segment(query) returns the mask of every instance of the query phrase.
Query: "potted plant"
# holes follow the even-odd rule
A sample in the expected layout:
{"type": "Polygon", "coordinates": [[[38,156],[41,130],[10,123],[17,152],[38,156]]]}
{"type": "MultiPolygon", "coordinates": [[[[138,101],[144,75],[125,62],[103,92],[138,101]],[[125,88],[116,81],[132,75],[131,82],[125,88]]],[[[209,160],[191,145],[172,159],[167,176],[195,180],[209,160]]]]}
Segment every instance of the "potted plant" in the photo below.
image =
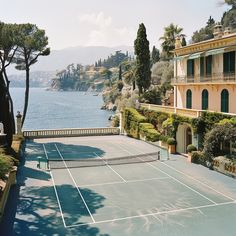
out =
{"type": "Polygon", "coordinates": [[[189,162],[192,162],[191,158],[192,160],[192,153],[193,151],[197,151],[197,149],[193,144],[189,144],[187,147],[188,159],[189,162]]]}
{"type": "Polygon", "coordinates": [[[168,149],[169,153],[172,154],[176,153],[176,140],[173,138],[169,138],[167,139],[168,149]]]}

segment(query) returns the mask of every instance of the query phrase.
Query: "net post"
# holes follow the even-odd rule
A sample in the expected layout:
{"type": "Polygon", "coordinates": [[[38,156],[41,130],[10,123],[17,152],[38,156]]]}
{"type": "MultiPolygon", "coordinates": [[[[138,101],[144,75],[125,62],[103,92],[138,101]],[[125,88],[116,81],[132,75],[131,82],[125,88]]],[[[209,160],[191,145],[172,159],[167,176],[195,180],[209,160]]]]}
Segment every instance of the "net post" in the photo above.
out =
{"type": "Polygon", "coordinates": [[[160,160],[160,151],[158,151],[157,154],[157,160],[160,160]]]}

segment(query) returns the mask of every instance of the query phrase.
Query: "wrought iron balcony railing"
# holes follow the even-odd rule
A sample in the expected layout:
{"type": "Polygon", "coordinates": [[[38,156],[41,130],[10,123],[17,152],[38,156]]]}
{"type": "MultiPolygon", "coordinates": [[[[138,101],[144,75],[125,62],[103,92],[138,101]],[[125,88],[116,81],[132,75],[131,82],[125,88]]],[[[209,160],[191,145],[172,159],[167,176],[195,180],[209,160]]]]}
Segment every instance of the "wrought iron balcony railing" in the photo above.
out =
{"type": "Polygon", "coordinates": [[[216,83],[214,84],[221,83],[236,83],[236,73],[211,73],[213,74],[208,74],[204,76],[199,75],[189,76],[177,76],[177,77],[172,79],[172,84],[188,84],[207,83],[216,83]]]}

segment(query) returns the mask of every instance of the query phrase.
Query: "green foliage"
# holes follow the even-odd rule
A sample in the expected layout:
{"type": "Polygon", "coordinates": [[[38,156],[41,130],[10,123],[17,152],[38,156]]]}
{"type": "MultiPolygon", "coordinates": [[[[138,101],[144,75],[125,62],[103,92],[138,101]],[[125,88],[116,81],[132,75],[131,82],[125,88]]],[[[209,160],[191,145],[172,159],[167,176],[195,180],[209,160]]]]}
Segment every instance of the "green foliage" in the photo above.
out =
{"type": "Polygon", "coordinates": [[[213,32],[215,21],[211,16],[210,17],[207,22],[205,27],[201,28],[199,31],[195,31],[193,34],[192,38],[192,42],[195,43],[206,40],[210,39],[214,37],[213,32]]]}
{"type": "Polygon", "coordinates": [[[160,60],[160,53],[158,49],[154,46],[153,46],[151,54],[151,65],[155,64],[156,63],[160,60]]]}
{"type": "Polygon", "coordinates": [[[229,123],[224,123],[226,124],[217,125],[209,132],[206,134],[204,144],[204,151],[203,149],[204,154],[210,162],[212,159],[212,158],[218,155],[223,155],[225,154],[223,148],[222,148],[224,143],[231,142],[234,144],[235,144],[236,140],[236,129],[233,125],[229,123]]]}
{"type": "Polygon", "coordinates": [[[224,28],[226,27],[230,27],[231,29],[235,29],[236,27],[236,6],[233,7],[233,8],[223,14],[221,21],[221,23],[224,28]]]}
{"type": "Polygon", "coordinates": [[[139,113],[138,112],[136,109],[130,108],[126,108],[123,113],[124,128],[128,135],[135,138],[139,138],[139,124],[147,122],[147,119],[139,113]]]}
{"type": "Polygon", "coordinates": [[[117,88],[119,91],[120,93],[121,91],[122,90],[124,85],[122,81],[120,79],[117,83],[117,88]]]}
{"type": "Polygon", "coordinates": [[[154,127],[152,124],[148,123],[140,123],[139,126],[140,130],[140,134],[144,136],[145,136],[145,137],[147,141],[151,141],[154,142],[159,140],[160,134],[154,127]]]}
{"type": "Polygon", "coordinates": [[[120,123],[120,120],[118,115],[115,115],[112,119],[112,126],[115,127],[119,127],[120,123]]]}
{"type": "Polygon", "coordinates": [[[147,109],[142,109],[140,112],[147,118],[148,122],[154,125],[154,127],[161,127],[163,122],[169,117],[169,114],[162,112],[149,110],[147,109]]]}
{"type": "Polygon", "coordinates": [[[140,101],[145,103],[156,104],[161,105],[161,93],[157,88],[153,88],[153,89],[146,91],[140,96],[140,101]]]}
{"type": "Polygon", "coordinates": [[[193,144],[189,144],[187,147],[187,151],[188,153],[192,153],[193,151],[197,151],[197,149],[193,144]]]}
{"type": "Polygon", "coordinates": [[[139,28],[137,33],[137,37],[134,43],[134,46],[136,58],[136,68],[135,72],[136,82],[137,85],[139,90],[139,94],[141,94],[146,90],[149,88],[151,81],[150,61],[149,41],[147,40],[146,29],[143,23],[139,24],[139,28]]]}
{"type": "Polygon", "coordinates": [[[192,163],[205,165],[206,163],[205,157],[203,153],[199,151],[192,151],[191,157],[191,161],[192,163]]]}
{"type": "Polygon", "coordinates": [[[152,83],[156,85],[159,85],[159,90],[161,93],[161,97],[164,98],[167,90],[171,90],[173,88],[171,85],[171,78],[173,78],[174,74],[174,67],[173,62],[169,61],[160,61],[153,65],[152,70],[152,76],[151,74],[152,79],[152,83]]]}
{"type": "Polygon", "coordinates": [[[168,138],[167,140],[167,144],[170,145],[176,145],[177,143],[175,139],[173,138],[168,138]]]}
{"type": "Polygon", "coordinates": [[[6,178],[6,176],[12,168],[14,164],[14,159],[10,156],[6,155],[4,151],[0,149],[0,179],[5,180],[6,178]]]}
{"type": "Polygon", "coordinates": [[[97,62],[95,62],[95,66],[97,67],[101,67],[102,66],[108,69],[115,67],[117,67],[122,63],[126,61],[128,61],[128,55],[127,53],[125,54],[120,51],[116,51],[114,55],[113,54],[107,57],[109,58],[105,59],[102,63],[101,59],[97,62]]]}
{"type": "Polygon", "coordinates": [[[162,42],[161,47],[162,45],[163,52],[167,54],[166,55],[167,60],[169,60],[173,58],[173,54],[172,52],[175,48],[175,40],[176,36],[180,34],[183,30],[183,28],[179,28],[178,25],[174,25],[172,22],[169,26],[165,27],[164,28],[164,34],[160,39],[162,42]]]}
{"type": "Polygon", "coordinates": [[[124,77],[125,83],[129,85],[133,85],[133,91],[135,88],[135,81],[136,65],[136,61],[124,61],[126,62],[122,63],[123,71],[122,76],[124,77]]]}

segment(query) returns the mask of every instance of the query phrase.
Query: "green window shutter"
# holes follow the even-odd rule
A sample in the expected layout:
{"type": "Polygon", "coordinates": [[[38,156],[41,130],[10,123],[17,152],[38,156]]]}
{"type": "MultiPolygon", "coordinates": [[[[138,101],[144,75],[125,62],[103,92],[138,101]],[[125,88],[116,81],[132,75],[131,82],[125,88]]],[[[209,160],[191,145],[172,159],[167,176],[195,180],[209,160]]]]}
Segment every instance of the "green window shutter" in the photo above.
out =
{"type": "Polygon", "coordinates": [[[192,92],[189,88],[186,93],[186,108],[191,109],[192,107],[192,92]]]}
{"type": "Polygon", "coordinates": [[[210,56],[206,57],[206,75],[209,76],[212,74],[212,55],[208,55],[210,56]]]}
{"type": "Polygon", "coordinates": [[[202,92],[202,110],[207,110],[208,108],[208,101],[209,95],[208,94],[208,90],[204,89],[202,92]]]}
{"type": "Polygon", "coordinates": [[[229,94],[228,90],[224,89],[223,89],[221,93],[221,112],[223,112],[228,113],[229,111],[229,94]]]}
{"type": "Polygon", "coordinates": [[[187,76],[190,77],[194,76],[194,59],[191,59],[187,60],[187,76]]]}
{"type": "Polygon", "coordinates": [[[231,51],[233,52],[229,52],[229,56],[230,54],[229,59],[229,71],[230,73],[234,73],[235,71],[235,51],[231,51]]]}
{"type": "Polygon", "coordinates": [[[228,73],[229,69],[229,54],[228,53],[224,53],[223,56],[223,71],[224,73],[228,73]]]}
{"type": "Polygon", "coordinates": [[[200,76],[203,77],[204,77],[204,57],[200,57],[200,76]]]}

